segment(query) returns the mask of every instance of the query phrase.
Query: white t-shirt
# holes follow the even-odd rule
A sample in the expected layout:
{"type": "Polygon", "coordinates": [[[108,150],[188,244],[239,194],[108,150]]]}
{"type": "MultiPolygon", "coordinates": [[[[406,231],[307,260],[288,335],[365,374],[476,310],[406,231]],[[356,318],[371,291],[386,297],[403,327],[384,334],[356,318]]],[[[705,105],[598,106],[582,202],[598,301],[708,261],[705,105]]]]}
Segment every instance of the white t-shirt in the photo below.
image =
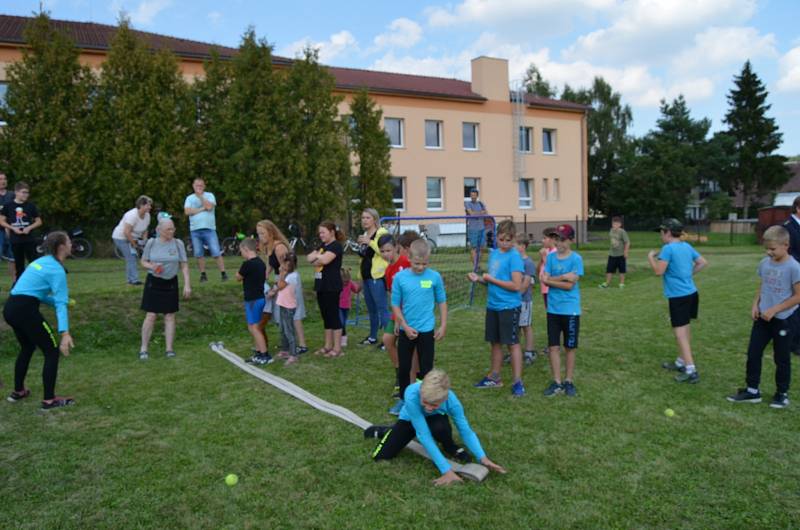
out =
{"type": "Polygon", "coordinates": [[[112,234],[113,239],[125,240],[124,227],[125,224],[132,226],[132,235],[134,239],[142,239],[142,237],[148,230],[150,222],[150,213],[145,213],[144,219],[139,217],[137,208],[133,208],[125,213],[118,225],[115,228],[112,234]]]}

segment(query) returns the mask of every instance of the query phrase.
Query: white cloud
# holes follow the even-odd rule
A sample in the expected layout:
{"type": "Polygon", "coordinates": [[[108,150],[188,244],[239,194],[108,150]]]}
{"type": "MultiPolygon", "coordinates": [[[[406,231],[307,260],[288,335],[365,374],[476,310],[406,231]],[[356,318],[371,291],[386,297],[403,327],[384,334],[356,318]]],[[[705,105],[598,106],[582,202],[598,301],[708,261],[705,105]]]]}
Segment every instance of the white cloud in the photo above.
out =
{"type": "Polygon", "coordinates": [[[212,25],[218,25],[221,20],[223,16],[219,11],[212,11],[207,14],[207,17],[209,21],[210,21],[212,25]]]}
{"type": "Polygon", "coordinates": [[[646,60],[650,64],[670,57],[676,48],[676,43],[683,42],[712,24],[722,26],[739,24],[750,19],[755,13],[757,6],[756,0],[634,0],[622,3],[613,13],[613,21],[611,25],[579,37],[575,44],[564,50],[564,57],[569,60],[646,60]]]}
{"type": "Polygon", "coordinates": [[[758,30],[751,27],[730,27],[724,28],[712,27],[694,36],[694,45],[684,49],[673,58],[672,63],[673,70],[680,73],[702,72],[716,69],[720,69],[733,65],[741,65],[747,60],[762,56],[773,57],[777,55],[776,46],[776,39],[773,34],[759,35],[758,30]]]}
{"type": "Polygon", "coordinates": [[[143,0],[130,14],[130,19],[133,24],[147,25],[151,24],[156,16],[165,9],[171,6],[173,0],[143,0]]]}
{"type": "Polygon", "coordinates": [[[778,90],[783,92],[796,91],[800,91],[800,45],[789,51],[780,59],[779,63],[781,76],[777,83],[778,90]]]}
{"type": "Polygon", "coordinates": [[[325,63],[329,63],[334,59],[349,52],[358,50],[358,44],[356,38],[348,30],[343,30],[330,36],[327,41],[319,42],[313,41],[310,37],[306,37],[290,44],[279,51],[278,55],[286,55],[296,57],[302,55],[303,50],[307,47],[318,49],[320,62],[325,63]]]}
{"type": "Polygon", "coordinates": [[[392,47],[403,48],[409,48],[413,46],[421,40],[423,31],[420,25],[414,21],[407,18],[397,18],[388,27],[388,31],[377,36],[374,40],[374,44],[380,48],[392,47]]]}
{"type": "Polygon", "coordinates": [[[574,16],[584,17],[598,11],[608,10],[618,4],[618,0],[506,0],[502,1],[494,0],[465,0],[455,7],[429,7],[425,12],[428,18],[428,23],[434,27],[444,27],[475,23],[486,24],[495,24],[501,22],[523,22],[528,23],[538,21],[568,20],[574,16]]]}

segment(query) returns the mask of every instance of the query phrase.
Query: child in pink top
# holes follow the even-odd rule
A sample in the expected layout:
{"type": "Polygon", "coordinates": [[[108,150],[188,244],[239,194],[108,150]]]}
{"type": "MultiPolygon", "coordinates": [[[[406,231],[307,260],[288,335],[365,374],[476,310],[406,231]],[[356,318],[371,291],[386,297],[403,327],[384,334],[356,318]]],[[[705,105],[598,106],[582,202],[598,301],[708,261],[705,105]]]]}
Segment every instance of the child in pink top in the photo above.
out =
{"type": "Polygon", "coordinates": [[[350,268],[341,268],[342,286],[339,302],[339,308],[342,325],[341,347],[346,347],[348,343],[346,327],[349,311],[353,305],[351,299],[353,293],[359,293],[362,287],[356,282],[352,281],[350,268]]]}
{"type": "Polygon", "coordinates": [[[297,262],[295,253],[289,252],[280,266],[278,279],[275,286],[271,290],[270,295],[276,297],[275,301],[279,312],[279,319],[281,334],[281,351],[277,353],[278,358],[286,359],[285,365],[295,364],[299,359],[297,349],[294,322],[294,314],[298,305],[296,290],[300,275],[296,272],[297,262]]]}

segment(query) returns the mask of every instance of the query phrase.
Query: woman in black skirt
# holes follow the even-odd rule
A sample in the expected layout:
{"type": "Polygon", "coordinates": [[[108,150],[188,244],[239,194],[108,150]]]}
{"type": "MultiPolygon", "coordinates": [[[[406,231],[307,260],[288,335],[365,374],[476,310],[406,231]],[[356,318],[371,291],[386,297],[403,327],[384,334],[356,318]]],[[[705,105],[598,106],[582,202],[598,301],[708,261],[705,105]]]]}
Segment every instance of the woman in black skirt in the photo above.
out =
{"type": "Polygon", "coordinates": [[[175,357],[174,342],[176,325],[175,314],[179,309],[179,288],[177,276],[180,269],[184,279],[183,296],[188,299],[191,294],[190,279],[187,257],[183,241],[174,238],[175,229],[172,219],[166,218],[158,222],[157,237],[149,239],[144,249],[141,261],[142,266],[148,271],[142,299],[141,308],[146,314],[142,327],[141,346],[139,354],[139,360],[149,359],[148,347],[158,313],[164,315],[166,353],[166,357],[175,357]]]}

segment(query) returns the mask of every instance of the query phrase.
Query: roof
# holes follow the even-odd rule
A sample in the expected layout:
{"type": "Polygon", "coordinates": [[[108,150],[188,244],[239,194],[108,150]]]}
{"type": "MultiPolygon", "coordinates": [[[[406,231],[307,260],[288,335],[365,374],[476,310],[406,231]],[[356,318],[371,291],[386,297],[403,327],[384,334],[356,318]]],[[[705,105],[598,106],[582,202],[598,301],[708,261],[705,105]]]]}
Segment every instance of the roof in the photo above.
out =
{"type": "Polygon", "coordinates": [[[792,162],[786,164],[791,174],[790,178],[779,190],[779,192],[800,192],[800,162],[792,162]]]}
{"type": "MultiPolygon", "coordinates": [[[[470,82],[456,79],[338,67],[327,67],[334,77],[337,90],[352,91],[366,88],[371,92],[377,93],[452,99],[477,102],[487,101],[485,97],[472,91],[470,82]]],[[[131,30],[152,49],[170,51],[181,58],[205,59],[210,58],[212,50],[216,50],[220,57],[229,59],[238,53],[238,49],[218,45],[135,30],[131,30]]],[[[107,51],[118,28],[114,26],[94,23],[51,19],[52,25],[72,38],[78,48],[85,50],[107,51]]],[[[24,29],[33,18],[0,14],[0,43],[25,44],[24,29]]],[[[526,94],[526,102],[530,107],[547,108],[582,112],[590,107],[575,103],[526,94]]],[[[273,64],[288,66],[293,63],[293,59],[272,55],[273,64]]]]}

